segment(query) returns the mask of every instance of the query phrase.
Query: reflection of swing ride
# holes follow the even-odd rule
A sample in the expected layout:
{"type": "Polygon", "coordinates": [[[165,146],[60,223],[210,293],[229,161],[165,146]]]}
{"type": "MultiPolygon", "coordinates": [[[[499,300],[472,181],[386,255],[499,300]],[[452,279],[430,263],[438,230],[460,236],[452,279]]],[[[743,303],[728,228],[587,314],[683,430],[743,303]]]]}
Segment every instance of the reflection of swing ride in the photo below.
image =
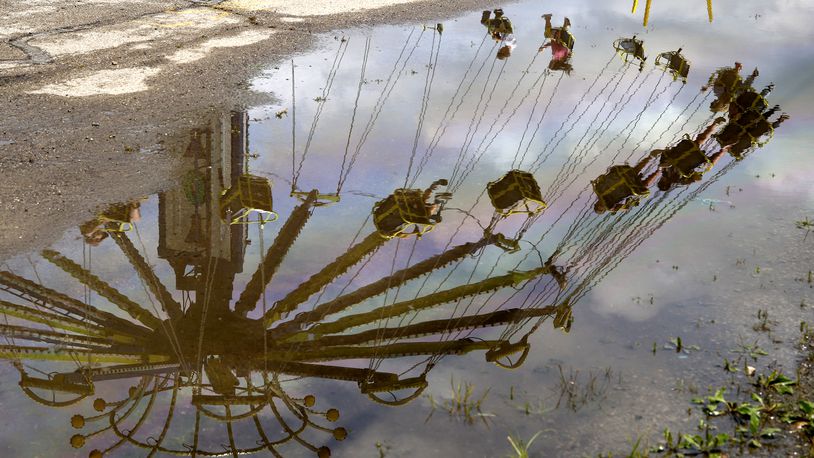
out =
{"type": "Polygon", "coordinates": [[[690,67],[690,64],[684,56],[680,54],[681,50],[680,47],[678,50],[661,53],[655,58],[654,65],[655,65],[664,69],[672,74],[674,79],[681,79],[683,83],[686,83],[690,67]]]}
{"type": "Polygon", "coordinates": [[[438,217],[432,213],[430,207],[426,205],[422,189],[397,189],[389,196],[375,205],[373,212],[374,224],[381,235],[386,238],[400,237],[404,238],[413,235],[422,236],[431,230],[438,221],[438,217]]]}
{"type": "Polygon", "coordinates": [[[630,60],[639,60],[639,70],[641,71],[644,67],[646,59],[643,41],[638,39],[634,36],[630,38],[620,38],[613,42],[613,46],[617,53],[627,62],[630,60]]]}
{"type": "Polygon", "coordinates": [[[238,183],[224,192],[220,200],[222,218],[225,218],[230,207],[235,203],[239,203],[239,209],[231,215],[231,224],[246,224],[254,222],[262,224],[276,220],[278,216],[273,210],[273,204],[271,186],[267,178],[244,174],[238,177],[238,183]],[[260,216],[257,220],[251,221],[250,214],[257,212],[260,216]]]}
{"type": "MultiPolygon", "coordinates": [[[[414,146],[404,185],[372,206],[373,230],[359,241],[365,222],[346,250],[268,305],[267,289],[319,206],[340,202],[340,192],[380,112],[413,52],[399,57],[355,146],[351,145],[353,119],[335,193],[299,190],[298,180],[348,41],[341,41],[297,168],[294,144],[291,196],[297,201],[266,250],[263,225],[276,219],[269,180],[248,172],[248,119],[238,112],[194,133],[184,156],[191,170],[186,185],[158,196],[158,256],[170,266],[177,292],[173,294],[149,259],[137,225],[122,228],[123,218],[103,221],[113,242],[98,249],[119,251],[136,272],[147,301],[133,299],[93,271],[89,247],[84,246],[82,265],[55,250],[42,251],[42,258],[85,286],[84,301],[9,271],[0,271],[0,310],[10,321],[0,329],[8,344],[0,346],[0,358],[11,360],[20,373],[20,389],[34,401],[52,407],[76,407],[99,392],[121,394],[92,400],[93,415],[76,413],[70,423],[79,431],[69,442],[78,449],[93,441],[92,457],[101,457],[128,446],[145,452],[189,456],[234,456],[257,453],[284,456],[287,447],[305,448],[320,457],[330,456],[329,440],[343,441],[349,432],[333,425],[341,416],[336,408],[318,409],[317,398],[292,380],[308,378],[355,382],[360,393],[379,403],[396,407],[418,398],[428,388],[428,373],[446,356],[482,352],[486,361],[511,370],[524,365],[531,348],[530,337],[549,318],[554,328],[569,332],[573,323],[572,306],[689,201],[734,167],[734,160],[701,185],[644,199],[651,192],[638,175],[650,166],[611,165],[606,174],[586,184],[609,212],[596,216],[581,192],[560,217],[581,201],[584,206],[546,261],[540,253],[549,227],[534,244],[524,238],[573,182],[577,155],[568,159],[545,195],[534,174],[544,164],[549,144],[524,168],[520,142],[511,170],[482,188],[491,203],[492,218],[475,241],[453,243],[457,230],[441,250],[414,261],[415,245],[443,237],[435,230],[452,192],[457,192],[493,141],[492,127],[466,162],[473,136],[467,138],[448,182],[440,179],[427,189],[413,188],[447,120],[447,114],[413,173],[414,146]],[[259,262],[235,300],[234,288],[248,248],[259,245],[259,262]],[[385,245],[394,250],[390,271],[366,267],[385,245]],[[494,229],[519,213],[526,216],[513,238],[494,229]],[[485,276],[474,277],[485,251],[498,251],[498,259],[485,276]],[[452,285],[454,271],[475,263],[466,281],[452,285]],[[406,264],[397,269],[399,246],[412,244],[406,264]],[[368,284],[353,284],[356,275],[382,271],[368,284]],[[498,267],[505,255],[523,257],[512,268],[498,267]],[[91,302],[92,295],[103,298],[116,314],[91,302]],[[124,229],[131,229],[143,249],[138,250],[124,229]],[[335,297],[323,298],[329,288],[340,288],[335,297]],[[436,186],[448,187],[430,202],[436,186]],[[259,233],[253,241],[248,229],[257,227],[259,233]],[[424,285],[441,280],[431,291],[424,285]],[[522,251],[521,241],[534,246],[522,251]]],[[[744,96],[735,103],[741,112],[731,123],[738,141],[765,130],[767,104],[744,96]]],[[[663,162],[683,174],[710,163],[702,149],[687,137],[663,152],[663,162]]],[[[612,124],[631,95],[627,90],[595,130],[592,121],[578,144],[587,153],[612,124]]],[[[685,82],[690,66],[678,51],[660,54],[655,63],[685,82]]],[[[634,37],[614,42],[617,53],[645,65],[643,43],[634,37]]],[[[656,84],[644,108],[612,140],[635,128],[645,109],[656,99],[656,84]]],[[[458,228],[481,221],[466,210],[458,228]]],[[[695,97],[654,142],[659,141],[694,103],[695,97]]],[[[368,38],[360,80],[364,80],[370,42],[368,38]]],[[[427,78],[422,114],[432,89],[427,78]]],[[[600,74],[571,113],[575,113],[598,80],[600,74]]],[[[599,94],[623,77],[614,74],[599,94]]],[[[626,159],[633,159],[644,137],[626,159]]]]}
{"type": "Polygon", "coordinates": [[[700,146],[690,138],[689,134],[685,134],[683,138],[674,146],[665,150],[661,155],[661,160],[664,165],[673,169],[683,178],[688,178],[696,174],[699,167],[702,167],[702,173],[710,170],[713,166],[712,162],[705,152],[701,150],[700,146]]]}
{"type": "Polygon", "coordinates": [[[515,169],[506,173],[501,179],[488,183],[487,190],[490,199],[497,212],[504,216],[508,216],[519,213],[531,215],[535,215],[545,209],[547,205],[543,200],[540,188],[532,174],[515,169]]]}
{"type": "Polygon", "coordinates": [[[622,166],[613,166],[607,172],[591,182],[594,191],[603,208],[607,209],[611,212],[630,209],[630,207],[638,205],[641,197],[645,197],[649,195],[649,190],[643,183],[639,176],[639,172],[632,167],[624,165],[622,166]],[[621,207],[615,206],[619,202],[623,203],[621,207]]]}
{"type": "Polygon", "coordinates": [[[105,226],[104,230],[108,232],[127,232],[132,230],[132,210],[130,205],[119,204],[111,206],[104,212],[99,215],[99,219],[105,226]]]}

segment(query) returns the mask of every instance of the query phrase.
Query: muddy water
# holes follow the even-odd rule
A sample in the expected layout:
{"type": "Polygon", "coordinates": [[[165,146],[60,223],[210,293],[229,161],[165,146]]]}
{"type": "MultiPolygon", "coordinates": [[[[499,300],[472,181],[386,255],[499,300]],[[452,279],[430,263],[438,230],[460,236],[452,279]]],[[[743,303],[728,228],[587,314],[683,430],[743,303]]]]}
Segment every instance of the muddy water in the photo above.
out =
{"type": "Polygon", "coordinates": [[[356,30],[325,37],[320,51],[295,57],[292,63],[272,67],[253,83],[256,90],[273,92],[281,103],[195,121],[182,154],[189,167],[177,188],[133,202],[114,204],[46,250],[5,261],[1,297],[6,321],[0,401],[13,420],[3,428],[3,456],[87,456],[95,449],[108,456],[189,455],[360,456],[503,456],[511,452],[507,435],[526,440],[540,432],[531,449],[537,456],[580,456],[627,449],[637,437],[653,438],[665,427],[690,431],[689,398],[730,380],[721,366],[724,358],[792,371],[799,323],[812,315],[812,236],[796,223],[814,215],[813,167],[807,159],[811,55],[808,49],[810,9],[804,5],[720,2],[714,24],[705,23],[705,11],[654,10],[647,30],[616,1],[598,10],[580,2],[553,11],[555,27],[568,15],[576,44],[571,74],[546,70],[552,51],[537,52],[543,39],[543,7],[529,1],[504,8],[513,25],[516,47],[507,59],[494,59],[501,45],[485,37],[479,13],[443,23],[443,33],[417,25],[356,30]],[[698,91],[712,72],[737,60],[761,70],[754,86],[777,85],[768,100],[792,115],[768,143],[736,162],[726,155],[697,183],[664,192],[655,189],[628,211],[596,215],[590,183],[614,164],[639,162],[650,151],[709,125],[712,95],[698,91]],[[518,197],[544,200],[548,207],[536,214],[497,215],[486,187],[515,169],[531,172],[541,190],[518,197]],[[644,40],[648,58],[642,70],[613,54],[613,40],[635,33],[644,40]],[[687,84],[651,64],[658,53],[679,48],[691,63],[687,84]],[[426,208],[422,191],[441,178],[450,182],[430,193],[426,208]],[[399,187],[419,191],[399,194],[402,207],[387,198],[399,187]],[[756,345],[769,354],[753,359],[743,355],[756,345]],[[670,342],[679,336],[685,349],[677,353],[670,342]]]}

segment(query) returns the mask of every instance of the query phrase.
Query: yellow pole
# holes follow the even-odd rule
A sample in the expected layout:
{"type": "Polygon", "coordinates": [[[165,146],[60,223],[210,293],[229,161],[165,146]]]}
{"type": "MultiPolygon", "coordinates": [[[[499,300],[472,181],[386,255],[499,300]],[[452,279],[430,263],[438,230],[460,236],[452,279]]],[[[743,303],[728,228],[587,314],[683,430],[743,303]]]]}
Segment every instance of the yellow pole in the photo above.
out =
{"type": "Polygon", "coordinates": [[[713,21],[713,17],[712,0],[707,0],[707,9],[709,21],[710,23],[713,21]]]}
{"type": "Polygon", "coordinates": [[[652,0],[647,0],[646,3],[644,17],[643,24],[646,28],[648,22],[651,4],[652,0]]]}
{"type": "Polygon", "coordinates": [[[636,10],[638,5],[638,0],[633,0],[633,3],[631,13],[635,13],[636,10]]]}

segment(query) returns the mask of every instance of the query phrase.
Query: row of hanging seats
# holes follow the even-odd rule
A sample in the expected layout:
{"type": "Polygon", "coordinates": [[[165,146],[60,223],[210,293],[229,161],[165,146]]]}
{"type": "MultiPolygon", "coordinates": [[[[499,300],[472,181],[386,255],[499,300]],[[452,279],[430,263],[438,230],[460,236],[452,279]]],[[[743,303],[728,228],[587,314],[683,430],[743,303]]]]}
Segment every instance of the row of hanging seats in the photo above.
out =
{"type": "MultiPolygon", "coordinates": [[[[681,47],[677,50],[660,53],[653,64],[669,72],[673,75],[674,80],[681,79],[685,84],[689,73],[690,63],[681,53],[681,47]]],[[[646,59],[644,45],[642,40],[637,39],[635,35],[630,38],[620,38],[613,42],[613,46],[618,54],[623,58],[625,62],[632,61],[639,61],[639,71],[643,70],[646,59]]]]}

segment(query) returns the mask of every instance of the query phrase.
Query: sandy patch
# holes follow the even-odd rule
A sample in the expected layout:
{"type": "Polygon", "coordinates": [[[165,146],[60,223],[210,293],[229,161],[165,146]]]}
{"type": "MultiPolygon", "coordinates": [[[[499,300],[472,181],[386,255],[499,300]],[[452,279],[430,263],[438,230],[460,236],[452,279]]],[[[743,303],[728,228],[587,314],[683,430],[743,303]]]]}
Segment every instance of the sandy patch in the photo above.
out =
{"type": "Polygon", "coordinates": [[[30,63],[26,62],[15,61],[7,62],[0,61],[0,70],[12,69],[22,67],[26,67],[31,65],[30,63]]]}
{"type": "Polygon", "coordinates": [[[135,67],[100,71],[64,82],[51,84],[30,92],[34,94],[48,94],[69,97],[83,97],[97,95],[115,95],[128,94],[143,91],[149,89],[146,83],[147,79],[159,73],[160,69],[147,67],[135,67]]]}
{"type": "Polygon", "coordinates": [[[218,5],[226,10],[245,11],[259,11],[264,10],[275,11],[280,14],[296,16],[319,16],[337,14],[358,11],[414,2],[419,0],[306,0],[295,2],[288,0],[229,0],[218,5]]]}
{"type": "MultiPolygon", "coordinates": [[[[0,39],[6,39],[33,32],[33,28],[27,26],[13,25],[5,25],[0,28],[0,39]]],[[[0,17],[0,23],[8,20],[0,17]]]]}
{"type": "Polygon", "coordinates": [[[6,43],[0,43],[0,61],[7,60],[20,60],[28,58],[25,53],[19,49],[6,43]]]}
{"type": "Polygon", "coordinates": [[[34,39],[30,43],[55,57],[72,54],[82,54],[105,49],[109,49],[128,44],[141,43],[164,39],[175,39],[186,31],[197,33],[203,30],[239,23],[240,19],[227,12],[204,8],[195,8],[176,12],[163,13],[119,24],[83,31],[66,33],[34,39]]]}
{"type": "Polygon", "coordinates": [[[266,31],[259,31],[249,30],[233,36],[211,39],[194,48],[180,50],[166,58],[177,64],[193,62],[203,58],[213,50],[219,48],[231,48],[249,45],[271,38],[272,32],[266,31]]]}

